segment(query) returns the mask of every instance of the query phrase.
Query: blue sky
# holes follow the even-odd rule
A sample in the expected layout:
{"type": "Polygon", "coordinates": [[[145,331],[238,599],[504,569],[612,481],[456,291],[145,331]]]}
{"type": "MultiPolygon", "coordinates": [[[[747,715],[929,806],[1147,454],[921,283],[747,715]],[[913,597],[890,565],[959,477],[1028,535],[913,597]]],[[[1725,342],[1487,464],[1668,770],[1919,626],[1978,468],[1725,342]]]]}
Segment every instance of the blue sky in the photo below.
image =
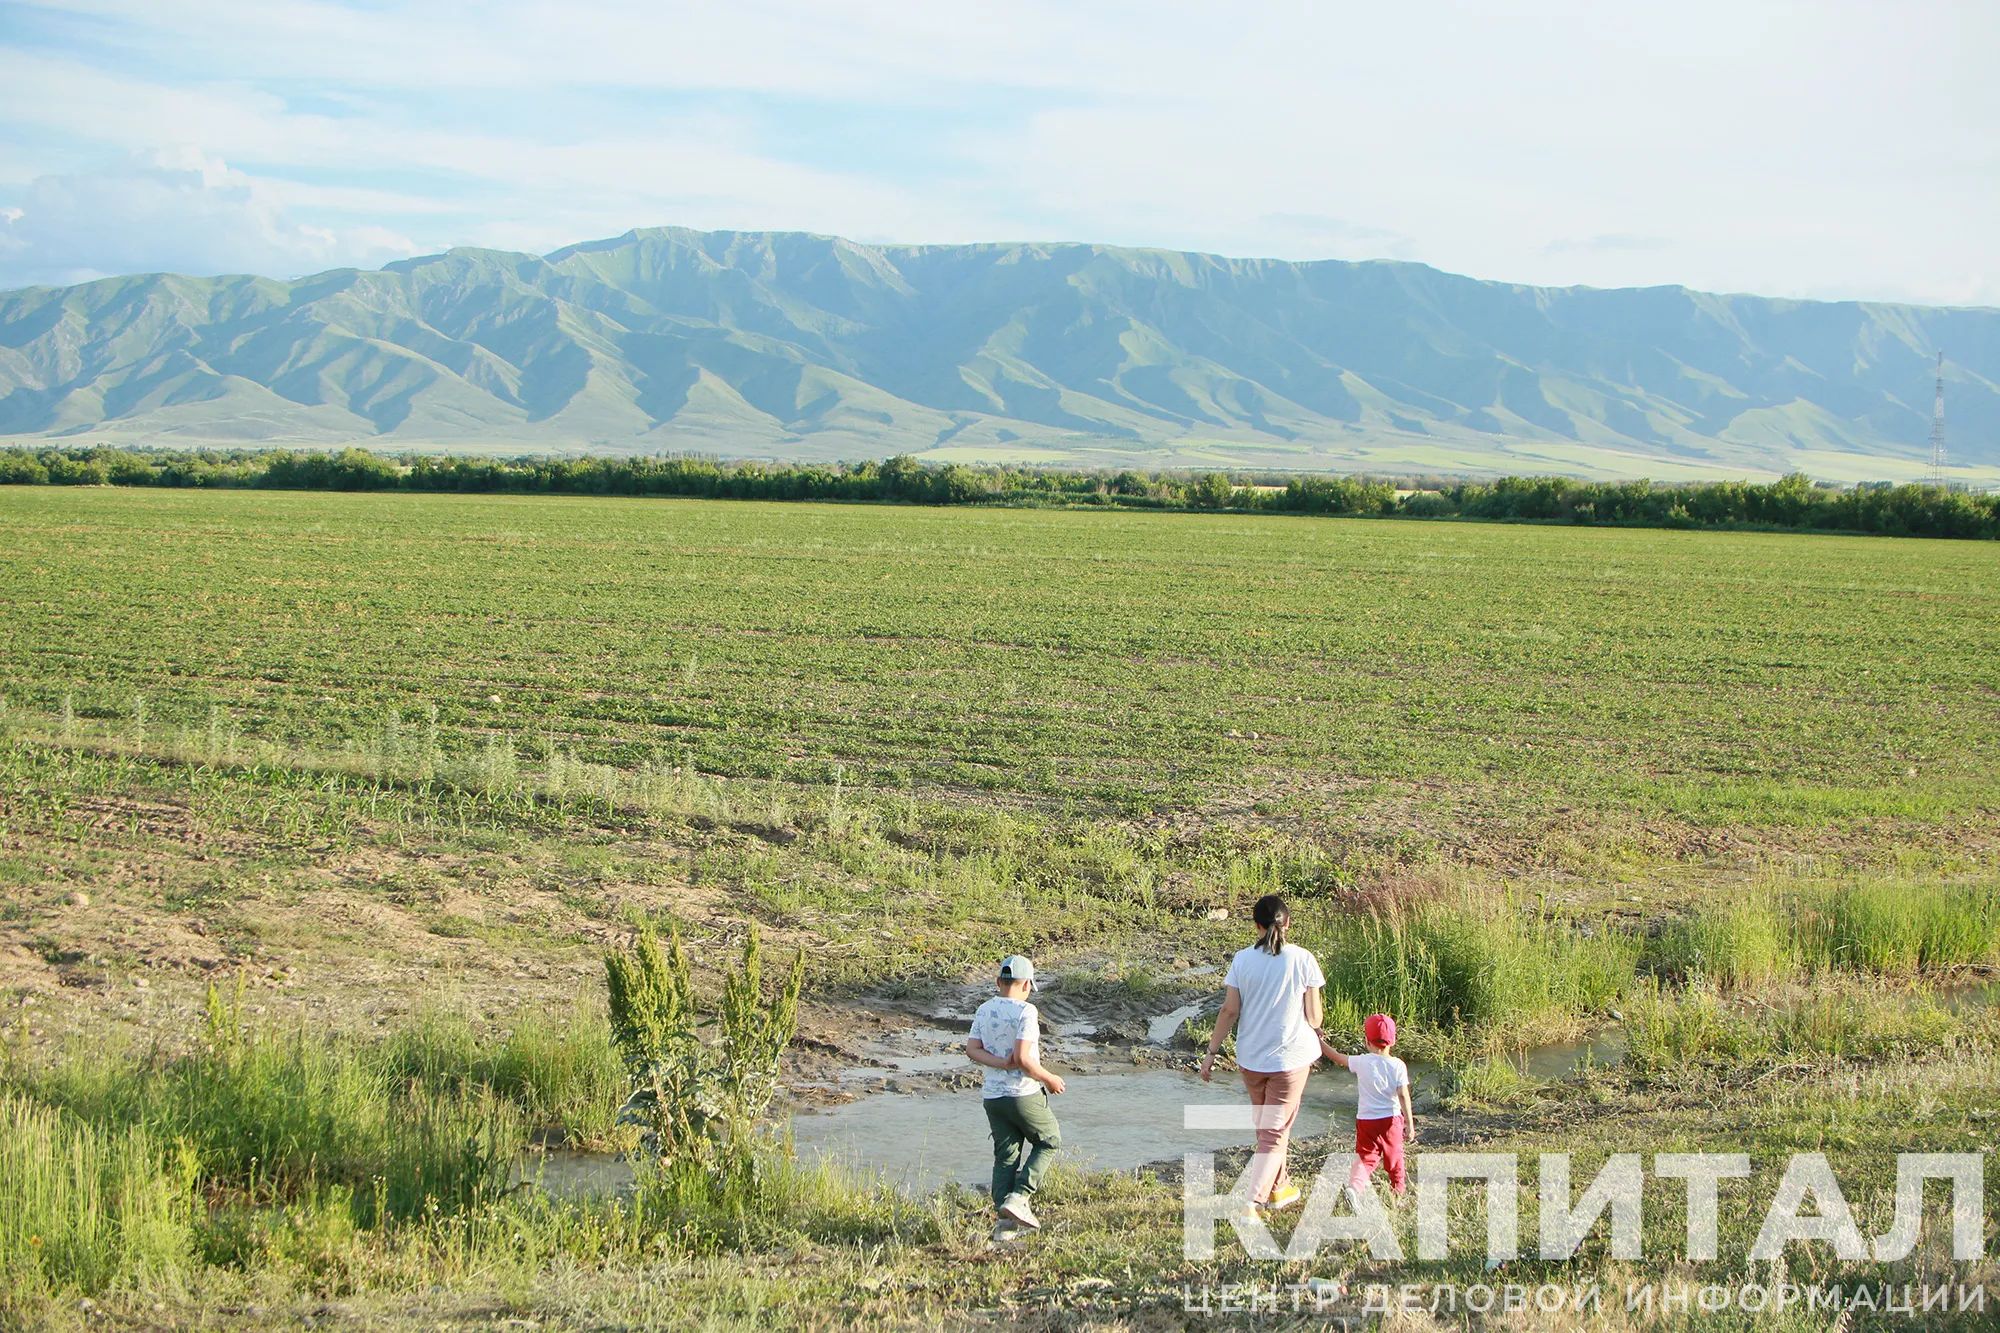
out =
{"type": "Polygon", "coordinates": [[[2000,7],[1987,2],[1697,1],[1658,5],[1401,3],[859,3],[373,0],[0,0],[0,288],[146,270],[296,274],[473,244],[539,251],[649,225],[829,231],[867,241],[1084,240],[1296,258],[1409,258],[1481,277],[1536,283],[1659,284],[1784,295],[2000,304],[2000,7]]]}

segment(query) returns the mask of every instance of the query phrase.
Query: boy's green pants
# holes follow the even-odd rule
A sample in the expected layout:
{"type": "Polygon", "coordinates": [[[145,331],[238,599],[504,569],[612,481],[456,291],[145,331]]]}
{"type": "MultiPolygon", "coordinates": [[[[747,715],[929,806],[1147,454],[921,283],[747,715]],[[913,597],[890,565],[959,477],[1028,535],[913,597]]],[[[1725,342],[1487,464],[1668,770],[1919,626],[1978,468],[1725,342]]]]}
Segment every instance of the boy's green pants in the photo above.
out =
{"type": "Polygon", "coordinates": [[[998,1207],[1010,1193],[1032,1194],[1039,1188],[1050,1158],[1061,1147],[1059,1125],[1048,1105],[1047,1092],[1040,1091],[1022,1096],[984,1099],[994,1147],[994,1163],[991,1185],[994,1205],[998,1207]]]}

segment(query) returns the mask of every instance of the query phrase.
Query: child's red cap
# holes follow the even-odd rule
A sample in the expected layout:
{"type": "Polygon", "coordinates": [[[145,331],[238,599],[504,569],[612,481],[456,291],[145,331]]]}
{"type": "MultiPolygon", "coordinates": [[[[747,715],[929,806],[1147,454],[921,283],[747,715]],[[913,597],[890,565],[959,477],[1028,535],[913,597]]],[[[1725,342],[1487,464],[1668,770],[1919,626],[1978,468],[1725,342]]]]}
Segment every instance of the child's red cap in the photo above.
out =
{"type": "Polygon", "coordinates": [[[1366,1041],[1372,1044],[1386,1047],[1394,1043],[1397,1035],[1396,1025],[1392,1017],[1383,1013],[1378,1013],[1369,1016],[1364,1023],[1364,1036],[1366,1041]]]}

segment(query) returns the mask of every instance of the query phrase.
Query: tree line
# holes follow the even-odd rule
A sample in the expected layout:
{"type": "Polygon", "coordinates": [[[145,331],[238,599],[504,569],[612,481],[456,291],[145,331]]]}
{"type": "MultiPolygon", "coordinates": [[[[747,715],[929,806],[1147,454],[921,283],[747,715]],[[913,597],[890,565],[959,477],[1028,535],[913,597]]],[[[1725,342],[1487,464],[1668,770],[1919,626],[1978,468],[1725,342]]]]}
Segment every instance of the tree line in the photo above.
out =
{"type": "Polygon", "coordinates": [[[0,448],[0,484],[607,495],[968,505],[1077,506],[1539,522],[1681,528],[1770,528],[1955,538],[2000,539],[2000,495],[1907,484],[1820,485],[1797,473],[1769,483],[1594,482],[1558,477],[1507,477],[1492,481],[1428,477],[1391,478],[1208,472],[1201,473],[930,465],[908,457],[853,463],[767,463],[692,456],[499,458],[408,454],[391,457],[352,447],[338,451],[226,450],[182,451],[53,446],[0,448]]]}

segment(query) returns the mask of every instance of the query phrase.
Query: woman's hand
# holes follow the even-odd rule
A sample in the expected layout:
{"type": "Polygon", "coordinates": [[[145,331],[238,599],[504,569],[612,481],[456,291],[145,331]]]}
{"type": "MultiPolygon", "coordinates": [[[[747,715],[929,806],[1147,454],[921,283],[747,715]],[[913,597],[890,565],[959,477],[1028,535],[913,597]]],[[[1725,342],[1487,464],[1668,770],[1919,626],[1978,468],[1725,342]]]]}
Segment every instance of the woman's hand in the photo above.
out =
{"type": "Polygon", "coordinates": [[[1241,992],[1237,986],[1225,985],[1223,999],[1210,1038],[1212,1044],[1200,1069],[1200,1077],[1205,1082],[1211,1081],[1214,1064],[1221,1048],[1229,1039],[1234,1030],[1241,1008],[1241,992]]]}

